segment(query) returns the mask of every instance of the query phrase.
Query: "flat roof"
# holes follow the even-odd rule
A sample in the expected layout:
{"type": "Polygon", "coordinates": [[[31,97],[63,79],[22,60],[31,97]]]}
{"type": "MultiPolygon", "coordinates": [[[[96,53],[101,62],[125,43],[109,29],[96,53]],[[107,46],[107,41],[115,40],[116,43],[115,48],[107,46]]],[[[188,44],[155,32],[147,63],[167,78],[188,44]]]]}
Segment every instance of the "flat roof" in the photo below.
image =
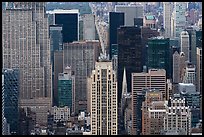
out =
{"type": "Polygon", "coordinates": [[[79,14],[79,10],[78,9],[66,10],[60,9],[56,9],[51,11],[46,11],[46,13],[51,14],[63,14],[61,13],[66,14],[75,13],[79,14]]]}
{"type": "Polygon", "coordinates": [[[179,85],[186,86],[196,86],[192,83],[179,83],[179,85]]]}
{"type": "Polygon", "coordinates": [[[115,5],[115,7],[143,7],[143,5],[115,5]]]}

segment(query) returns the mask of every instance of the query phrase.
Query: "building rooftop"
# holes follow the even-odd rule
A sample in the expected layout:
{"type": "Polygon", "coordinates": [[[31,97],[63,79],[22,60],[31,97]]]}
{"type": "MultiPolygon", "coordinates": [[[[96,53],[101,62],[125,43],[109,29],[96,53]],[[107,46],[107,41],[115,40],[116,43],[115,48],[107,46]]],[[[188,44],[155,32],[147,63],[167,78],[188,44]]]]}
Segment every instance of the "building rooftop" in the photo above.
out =
{"type": "Polygon", "coordinates": [[[79,14],[79,10],[78,9],[66,10],[60,9],[56,9],[51,11],[46,11],[47,14],[57,14],[55,13],[59,14],[63,14],[61,13],[66,14],[75,13],[79,14]]]}
{"type": "Polygon", "coordinates": [[[148,15],[144,17],[148,20],[155,20],[155,16],[152,15],[148,15]]]}
{"type": "Polygon", "coordinates": [[[127,8],[132,7],[142,7],[144,6],[137,4],[139,5],[115,5],[115,7],[129,7],[127,8]]]}

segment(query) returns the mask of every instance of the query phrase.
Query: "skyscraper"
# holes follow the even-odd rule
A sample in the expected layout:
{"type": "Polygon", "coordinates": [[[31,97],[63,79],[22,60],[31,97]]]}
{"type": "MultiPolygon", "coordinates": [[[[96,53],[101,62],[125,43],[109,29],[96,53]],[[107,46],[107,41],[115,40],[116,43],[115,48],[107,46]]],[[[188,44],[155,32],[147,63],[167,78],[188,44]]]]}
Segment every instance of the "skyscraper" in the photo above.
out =
{"type": "Polygon", "coordinates": [[[124,25],[124,13],[118,12],[109,12],[109,56],[111,60],[112,58],[112,51],[114,48],[113,49],[113,44],[116,44],[117,47],[117,30],[119,27],[124,25]]]}
{"type": "Polygon", "coordinates": [[[202,30],[198,30],[200,31],[196,31],[196,47],[201,47],[202,45],[202,30]]]}
{"type": "Polygon", "coordinates": [[[185,61],[190,61],[189,58],[190,57],[189,54],[190,53],[189,48],[189,35],[187,31],[182,31],[180,36],[181,40],[181,47],[180,45],[181,49],[181,52],[184,52],[185,56],[185,61]]]}
{"type": "Polygon", "coordinates": [[[196,31],[191,27],[187,27],[186,30],[188,32],[189,36],[189,60],[192,64],[196,65],[196,31]]]}
{"type": "Polygon", "coordinates": [[[59,51],[55,51],[54,54],[54,65],[55,63],[54,68],[54,85],[53,89],[54,87],[53,94],[53,106],[58,106],[58,75],[59,73],[63,73],[63,50],[59,51]]]}
{"type": "Polygon", "coordinates": [[[196,86],[197,92],[199,92],[201,96],[200,103],[201,107],[200,108],[200,112],[201,114],[200,115],[202,120],[202,47],[197,47],[197,56],[196,71],[196,78],[197,78],[196,82],[196,86]]]}
{"type": "Polygon", "coordinates": [[[118,128],[117,111],[117,80],[115,71],[113,71],[112,64],[111,62],[104,61],[102,62],[96,62],[95,70],[92,71],[91,80],[91,127],[91,131],[92,135],[117,135],[118,131],[117,126],[118,128]]]}
{"type": "MultiPolygon", "coordinates": [[[[51,51],[50,53],[51,57],[52,71],[52,94],[54,94],[54,75],[55,69],[54,71],[55,66],[54,57],[54,52],[60,50],[62,50],[62,25],[49,25],[49,29],[50,43],[50,47],[51,51]]],[[[55,97],[55,95],[53,98],[53,102],[55,97]]]]}
{"type": "Polygon", "coordinates": [[[58,76],[58,103],[59,107],[63,107],[68,106],[71,112],[74,112],[75,110],[74,106],[75,102],[75,79],[73,74],[72,73],[71,68],[67,66],[67,68],[66,66],[63,73],[59,73],[58,76]]]}
{"type": "Polygon", "coordinates": [[[171,17],[171,29],[170,27],[171,31],[170,35],[171,33],[171,38],[175,38],[176,37],[176,33],[175,30],[176,32],[175,27],[177,27],[173,25],[175,25],[175,12],[172,12],[171,17]]]}
{"type": "Polygon", "coordinates": [[[197,86],[197,92],[201,93],[202,95],[202,47],[197,47],[197,59],[196,72],[197,72],[196,74],[197,82],[196,80],[197,86]]]}
{"type": "Polygon", "coordinates": [[[68,43],[64,43],[63,48],[64,46],[63,55],[63,68],[67,66],[69,66],[71,67],[73,72],[74,72],[75,78],[75,103],[75,108],[76,108],[75,112],[78,113],[80,109],[81,110],[85,110],[87,107],[87,76],[88,78],[91,74],[92,69],[93,70],[95,66],[95,62],[97,61],[99,54],[99,41],[95,40],[89,40],[85,41],[76,42],[68,43]]]}
{"type": "Polygon", "coordinates": [[[52,77],[51,72],[50,51],[49,28],[48,23],[48,19],[45,13],[45,2],[14,2],[14,9],[7,9],[2,11],[2,34],[3,56],[3,68],[18,68],[20,72],[20,92],[19,90],[20,98],[19,103],[20,107],[29,107],[36,112],[37,122],[39,124],[46,124],[47,118],[47,110],[50,108],[52,95],[51,93],[52,89],[51,87],[52,77]]]}
{"type": "Polygon", "coordinates": [[[156,30],[150,29],[150,27],[141,27],[141,32],[142,40],[142,44],[144,49],[144,53],[142,58],[143,58],[144,65],[147,66],[148,61],[147,63],[148,58],[147,54],[148,44],[147,46],[148,42],[148,39],[152,37],[156,37],[159,36],[159,32],[156,30]]]}
{"type": "Polygon", "coordinates": [[[2,73],[2,135],[8,135],[9,133],[9,124],[8,124],[4,114],[5,101],[4,97],[5,98],[4,94],[5,96],[4,91],[4,76],[2,73]]]}
{"type": "Polygon", "coordinates": [[[186,64],[185,60],[185,56],[184,52],[180,52],[180,80],[183,81],[183,76],[184,78],[186,64]]]}
{"type": "Polygon", "coordinates": [[[55,15],[52,17],[54,18],[53,20],[53,24],[62,24],[63,26],[62,32],[63,36],[63,43],[71,42],[76,41],[80,40],[79,39],[79,11],[78,9],[74,10],[62,10],[58,9],[56,10],[55,10],[47,12],[49,14],[51,14],[55,15]]]}
{"type": "Polygon", "coordinates": [[[186,21],[185,13],[186,13],[187,6],[187,2],[174,2],[174,8],[173,12],[174,16],[174,23],[173,21],[174,25],[173,23],[174,29],[174,35],[175,33],[174,37],[180,37],[181,32],[185,29],[186,21]]]}
{"type": "Polygon", "coordinates": [[[18,116],[19,116],[18,106],[19,96],[19,70],[17,69],[4,69],[2,73],[3,73],[4,77],[3,90],[4,104],[4,108],[3,112],[8,124],[10,125],[10,131],[11,135],[17,135],[19,130],[18,126],[19,122],[18,116]]]}
{"type": "Polygon", "coordinates": [[[124,26],[134,26],[134,18],[143,18],[144,10],[142,5],[116,5],[115,8],[115,12],[122,12],[124,13],[124,17],[125,21],[124,22],[124,26]]]}
{"type": "Polygon", "coordinates": [[[95,30],[96,32],[95,25],[95,15],[91,14],[85,14],[83,17],[83,40],[95,40],[95,30]]]}
{"type": "Polygon", "coordinates": [[[61,45],[63,44],[62,41],[62,25],[50,25],[49,28],[50,41],[51,55],[52,69],[54,72],[54,51],[58,50],[62,50],[63,46],[61,45]]]}
{"type": "Polygon", "coordinates": [[[150,38],[148,41],[148,54],[147,52],[148,58],[148,65],[147,63],[148,69],[154,68],[152,69],[164,69],[166,70],[166,74],[168,79],[172,77],[171,60],[172,56],[171,52],[171,48],[169,42],[169,38],[157,37],[153,37],[155,38],[150,38]]]}
{"type": "Polygon", "coordinates": [[[120,101],[121,100],[122,86],[123,73],[124,67],[126,68],[127,86],[127,92],[131,92],[131,73],[135,72],[142,72],[143,66],[143,59],[142,61],[143,55],[143,51],[141,35],[141,29],[137,27],[120,27],[118,30],[117,34],[118,40],[118,68],[117,72],[118,86],[118,101],[120,101]]]}
{"type": "Polygon", "coordinates": [[[163,96],[162,97],[164,100],[166,97],[166,73],[164,69],[158,69],[160,70],[154,69],[150,69],[148,73],[143,73],[145,72],[139,73],[132,73],[132,109],[133,107],[132,114],[132,133],[135,134],[136,134],[137,128],[138,127],[137,123],[138,119],[137,114],[137,109],[140,109],[136,107],[138,103],[137,96],[138,94],[142,94],[143,90],[146,89],[150,88],[152,89],[156,89],[160,92],[161,92],[163,96]],[[161,84],[158,84],[159,83],[161,84]]]}
{"type": "Polygon", "coordinates": [[[163,2],[163,20],[164,24],[163,22],[164,26],[163,24],[165,31],[165,37],[170,38],[171,36],[171,17],[173,6],[174,5],[170,2],[163,2]]]}
{"type": "Polygon", "coordinates": [[[181,82],[180,79],[180,56],[178,52],[176,51],[173,55],[173,83],[177,83],[181,82]]]}

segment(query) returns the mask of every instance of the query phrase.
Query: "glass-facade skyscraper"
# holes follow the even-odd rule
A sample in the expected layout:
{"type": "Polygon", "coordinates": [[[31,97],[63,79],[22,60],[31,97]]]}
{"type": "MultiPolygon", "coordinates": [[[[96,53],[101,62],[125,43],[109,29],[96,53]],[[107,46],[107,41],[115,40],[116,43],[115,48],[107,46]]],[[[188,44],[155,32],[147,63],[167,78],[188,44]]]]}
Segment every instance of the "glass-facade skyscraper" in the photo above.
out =
{"type": "Polygon", "coordinates": [[[55,10],[48,13],[53,14],[54,14],[54,18],[53,23],[56,24],[62,24],[63,26],[62,32],[63,36],[63,43],[71,42],[76,41],[80,40],[79,39],[79,10],[55,10]]]}
{"type": "Polygon", "coordinates": [[[136,73],[142,72],[143,66],[143,58],[142,60],[143,55],[143,51],[141,33],[141,29],[138,27],[120,27],[118,30],[117,34],[118,40],[117,39],[118,45],[118,67],[117,71],[118,85],[118,101],[122,100],[121,99],[122,87],[123,74],[124,68],[124,66],[126,70],[127,84],[127,91],[130,92],[131,92],[131,73],[135,72],[136,73]]]}
{"type": "Polygon", "coordinates": [[[167,78],[171,78],[172,74],[171,70],[171,58],[170,58],[172,54],[171,55],[171,50],[169,42],[169,38],[157,37],[155,38],[150,38],[148,41],[148,69],[165,69],[166,71],[167,78]]]}
{"type": "Polygon", "coordinates": [[[75,82],[74,75],[72,75],[72,72],[70,67],[66,67],[64,70],[64,73],[59,73],[58,76],[58,103],[59,107],[63,107],[68,106],[72,112],[75,110],[73,106],[74,106],[75,87],[75,82]]]}
{"type": "Polygon", "coordinates": [[[180,33],[185,29],[186,21],[185,13],[186,13],[187,6],[187,2],[175,2],[174,4],[174,8],[173,12],[174,16],[174,21],[173,26],[170,27],[173,27],[174,31],[174,32],[173,36],[176,37],[180,37],[180,33]]]}
{"type": "Polygon", "coordinates": [[[111,60],[114,53],[115,56],[115,52],[113,51],[117,50],[117,30],[119,27],[124,25],[124,13],[120,12],[109,12],[109,44],[110,42],[109,47],[109,55],[111,60]]]}
{"type": "MultiPolygon", "coordinates": [[[[59,64],[55,64],[54,59],[54,54],[55,52],[63,50],[63,38],[62,31],[63,25],[61,24],[57,24],[55,25],[49,25],[49,29],[50,41],[50,49],[51,49],[50,53],[51,57],[52,69],[52,92],[54,96],[53,98],[53,102],[54,104],[52,105],[56,105],[55,102],[55,97],[56,99],[55,92],[55,83],[54,78],[55,80],[54,76],[55,70],[55,65],[57,65],[59,64]]],[[[58,67],[60,66],[56,66],[58,67]]]]}
{"type": "Polygon", "coordinates": [[[12,134],[16,134],[18,133],[19,115],[18,110],[19,92],[19,70],[17,69],[4,69],[2,73],[3,73],[4,77],[3,90],[2,88],[4,95],[3,93],[4,101],[4,115],[7,121],[7,122],[10,126],[10,133],[12,134]]]}

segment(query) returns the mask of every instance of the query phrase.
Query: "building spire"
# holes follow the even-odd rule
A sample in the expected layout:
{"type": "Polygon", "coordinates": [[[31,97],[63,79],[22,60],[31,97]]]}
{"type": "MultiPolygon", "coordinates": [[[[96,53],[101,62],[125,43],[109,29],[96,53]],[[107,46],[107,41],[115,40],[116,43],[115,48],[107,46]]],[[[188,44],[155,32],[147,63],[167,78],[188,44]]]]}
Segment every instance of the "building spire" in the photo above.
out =
{"type": "Polygon", "coordinates": [[[122,97],[125,95],[123,94],[127,94],[127,85],[126,74],[126,70],[124,66],[123,80],[122,87],[122,97]]]}

